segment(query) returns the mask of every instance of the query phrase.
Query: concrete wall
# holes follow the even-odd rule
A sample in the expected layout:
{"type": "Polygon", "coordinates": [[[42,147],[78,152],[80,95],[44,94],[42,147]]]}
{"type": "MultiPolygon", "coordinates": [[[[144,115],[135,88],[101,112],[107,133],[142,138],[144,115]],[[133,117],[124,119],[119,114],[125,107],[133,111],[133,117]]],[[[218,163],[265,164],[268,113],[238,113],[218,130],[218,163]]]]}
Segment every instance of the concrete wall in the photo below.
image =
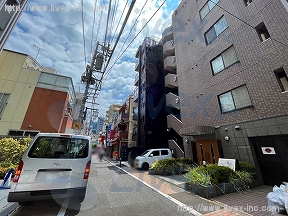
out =
{"type": "Polygon", "coordinates": [[[0,55],[0,92],[10,94],[10,99],[9,97],[8,103],[0,120],[0,134],[4,135],[8,133],[9,129],[14,130],[18,130],[20,129],[26,112],[31,98],[36,85],[39,78],[40,72],[32,69],[23,68],[23,65],[28,56],[26,55],[13,52],[9,52],[4,50],[0,55]]]}

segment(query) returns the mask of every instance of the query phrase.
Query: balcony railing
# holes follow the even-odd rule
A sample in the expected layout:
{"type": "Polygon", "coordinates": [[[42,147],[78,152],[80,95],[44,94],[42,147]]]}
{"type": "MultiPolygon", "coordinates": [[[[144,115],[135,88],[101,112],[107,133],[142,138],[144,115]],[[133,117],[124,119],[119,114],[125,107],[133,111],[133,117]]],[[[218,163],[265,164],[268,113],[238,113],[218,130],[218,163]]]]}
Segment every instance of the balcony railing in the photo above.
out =
{"type": "Polygon", "coordinates": [[[173,36],[174,38],[173,34],[173,30],[172,26],[171,26],[167,28],[163,31],[162,36],[162,42],[165,43],[166,41],[173,40],[173,36]]]}
{"type": "Polygon", "coordinates": [[[139,72],[140,66],[140,62],[138,58],[135,63],[135,71],[139,72]]]}
{"type": "Polygon", "coordinates": [[[168,56],[174,55],[175,53],[175,49],[174,40],[169,40],[171,41],[168,41],[164,44],[163,49],[163,53],[168,56]]]}
{"type": "Polygon", "coordinates": [[[134,86],[139,86],[139,74],[136,74],[135,77],[134,86]]]}
{"type": "Polygon", "coordinates": [[[176,57],[174,56],[169,56],[165,58],[164,63],[164,69],[169,71],[173,73],[176,73],[176,57]]]}
{"type": "Polygon", "coordinates": [[[138,100],[138,91],[139,91],[138,87],[134,89],[133,94],[134,98],[134,102],[137,102],[138,100]]]}
{"type": "Polygon", "coordinates": [[[169,88],[174,88],[178,87],[178,78],[176,74],[167,74],[165,77],[165,86],[169,88]]]}

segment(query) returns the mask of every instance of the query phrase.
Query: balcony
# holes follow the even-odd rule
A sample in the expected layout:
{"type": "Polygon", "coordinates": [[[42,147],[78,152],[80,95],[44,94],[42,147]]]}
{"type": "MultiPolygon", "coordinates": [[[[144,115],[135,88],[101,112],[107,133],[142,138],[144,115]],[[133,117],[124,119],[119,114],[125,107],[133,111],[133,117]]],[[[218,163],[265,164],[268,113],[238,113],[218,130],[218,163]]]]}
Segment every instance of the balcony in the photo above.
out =
{"type": "Polygon", "coordinates": [[[173,40],[174,36],[173,35],[173,30],[172,26],[171,26],[167,28],[163,31],[162,36],[162,42],[165,43],[167,41],[173,40]]]}
{"type": "Polygon", "coordinates": [[[180,97],[170,92],[170,94],[169,92],[166,96],[166,106],[176,108],[180,110],[181,108],[181,106],[180,97]]]}
{"type": "Polygon", "coordinates": [[[167,128],[171,128],[175,131],[180,135],[180,131],[182,127],[182,121],[181,121],[175,116],[171,114],[167,116],[167,128]]]}
{"type": "Polygon", "coordinates": [[[165,86],[169,88],[174,88],[178,87],[178,79],[177,75],[171,74],[167,74],[165,77],[165,86]]]}
{"type": "Polygon", "coordinates": [[[174,56],[169,56],[165,58],[164,63],[164,69],[170,71],[172,73],[176,74],[176,57],[174,56]]]}
{"type": "Polygon", "coordinates": [[[134,98],[134,102],[136,102],[137,104],[138,100],[138,89],[139,91],[138,87],[134,89],[133,94],[134,98]]]}
{"type": "Polygon", "coordinates": [[[123,124],[127,124],[125,123],[129,122],[129,114],[127,113],[121,112],[118,116],[116,121],[116,125],[123,124]]]}
{"type": "Polygon", "coordinates": [[[163,49],[164,56],[165,55],[170,56],[175,54],[175,49],[174,40],[169,40],[171,41],[168,41],[164,44],[163,49]]]}
{"type": "Polygon", "coordinates": [[[139,74],[136,74],[135,77],[134,86],[139,86],[139,74]]]}
{"type": "Polygon", "coordinates": [[[200,135],[208,135],[215,134],[215,127],[201,125],[188,127],[186,128],[182,128],[180,131],[181,135],[193,136],[200,135]]]}
{"type": "Polygon", "coordinates": [[[140,66],[140,62],[138,58],[135,63],[135,71],[139,72],[140,66]]]}
{"type": "Polygon", "coordinates": [[[135,57],[138,58],[140,57],[140,54],[141,46],[139,46],[136,52],[135,57]]]}

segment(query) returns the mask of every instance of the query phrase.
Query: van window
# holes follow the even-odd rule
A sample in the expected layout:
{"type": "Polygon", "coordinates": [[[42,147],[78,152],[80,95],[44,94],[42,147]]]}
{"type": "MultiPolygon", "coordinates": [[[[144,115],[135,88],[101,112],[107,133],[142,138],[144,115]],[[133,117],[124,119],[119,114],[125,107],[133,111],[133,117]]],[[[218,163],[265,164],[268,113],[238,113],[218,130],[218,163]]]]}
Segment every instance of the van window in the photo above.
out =
{"type": "Polygon", "coordinates": [[[155,151],[152,151],[150,155],[153,154],[153,156],[159,156],[159,150],[155,151]]]}
{"type": "Polygon", "coordinates": [[[85,139],[75,138],[50,137],[49,137],[39,137],[34,143],[28,154],[28,157],[33,158],[87,158],[88,156],[89,140],[85,139]]]}
{"type": "Polygon", "coordinates": [[[168,155],[168,153],[169,155],[168,150],[161,150],[161,155],[168,155]]]}

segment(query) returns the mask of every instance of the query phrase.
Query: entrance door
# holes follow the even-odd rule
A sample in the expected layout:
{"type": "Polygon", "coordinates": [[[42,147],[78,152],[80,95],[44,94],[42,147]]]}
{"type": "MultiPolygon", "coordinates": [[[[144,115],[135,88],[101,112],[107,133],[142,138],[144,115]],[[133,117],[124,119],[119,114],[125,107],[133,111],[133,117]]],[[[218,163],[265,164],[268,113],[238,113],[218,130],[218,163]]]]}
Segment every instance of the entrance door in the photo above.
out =
{"type": "Polygon", "coordinates": [[[198,141],[196,142],[196,146],[198,162],[199,165],[202,165],[203,161],[206,161],[207,164],[213,164],[218,163],[218,160],[220,156],[218,144],[218,141],[216,140],[205,141],[207,140],[203,141],[198,141]]]}
{"type": "Polygon", "coordinates": [[[283,181],[288,182],[288,136],[274,136],[272,137],[262,137],[252,138],[252,142],[254,146],[261,171],[263,178],[264,184],[273,186],[281,184],[283,181]]]}

